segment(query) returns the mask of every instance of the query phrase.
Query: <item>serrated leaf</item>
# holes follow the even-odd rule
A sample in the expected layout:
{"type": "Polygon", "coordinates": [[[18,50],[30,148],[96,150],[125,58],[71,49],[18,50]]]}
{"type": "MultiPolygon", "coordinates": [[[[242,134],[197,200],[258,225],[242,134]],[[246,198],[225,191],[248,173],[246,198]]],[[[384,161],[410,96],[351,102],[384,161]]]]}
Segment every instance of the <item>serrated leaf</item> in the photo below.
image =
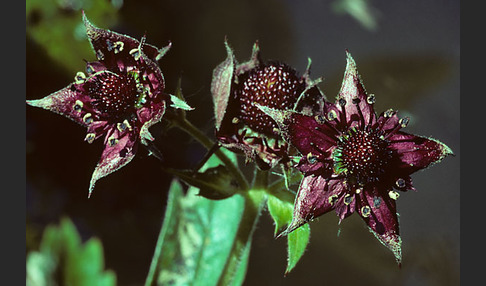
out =
{"type": "Polygon", "coordinates": [[[104,265],[102,245],[98,239],[92,238],[83,245],[79,235],[73,223],[68,218],[63,218],[59,226],[48,226],[44,232],[39,251],[30,252],[27,257],[26,264],[27,274],[26,285],[64,285],[83,286],[94,285],[107,286],[116,285],[116,275],[111,271],[103,271],[104,265]]]}
{"type": "MultiPolygon", "coordinates": [[[[178,181],[174,180],[169,191],[169,195],[166,212],[156,251],[149,275],[145,285],[216,285],[222,273],[236,237],[244,206],[244,198],[238,195],[222,200],[209,200],[198,195],[199,189],[191,186],[184,195],[182,187],[178,181]]],[[[207,170],[220,164],[219,160],[214,155],[201,170],[207,170]]],[[[228,152],[228,156],[236,160],[234,154],[228,152]]],[[[242,264],[246,267],[247,261],[247,256],[242,264]]]]}
{"type": "Polygon", "coordinates": [[[288,246],[288,260],[286,269],[285,274],[286,275],[294,268],[304,253],[308,243],[309,243],[310,233],[310,228],[308,224],[305,224],[292,232],[288,234],[287,238],[288,246]]]}

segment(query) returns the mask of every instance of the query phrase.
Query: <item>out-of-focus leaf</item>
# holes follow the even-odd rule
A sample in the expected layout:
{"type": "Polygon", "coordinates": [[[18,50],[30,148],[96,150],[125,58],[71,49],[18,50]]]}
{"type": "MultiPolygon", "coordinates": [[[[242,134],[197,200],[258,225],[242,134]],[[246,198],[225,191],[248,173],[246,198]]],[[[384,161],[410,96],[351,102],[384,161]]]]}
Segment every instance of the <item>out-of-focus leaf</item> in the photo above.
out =
{"type": "MultiPolygon", "coordinates": [[[[156,253],[145,285],[216,285],[224,269],[234,242],[242,216],[244,205],[244,198],[239,194],[223,200],[209,200],[198,195],[199,189],[191,186],[184,196],[182,186],[178,181],[174,180],[169,191],[168,203],[162,229],[158,240],[156,253]]],[[[221,164],[218,158],[214,155],[201,170],[206,170],[221,164]]],[[[248,256],[243,257],[242,265],[246,268],[248,256]]],[[[235,160],[234,154],[227,152],[228,156],[235,160]]]]}
{"type": "Polygon", "coordinates": [[[90,20],[98,26],[105,29],[115,25],[117,20],[117,13],[119,5],[114,4],[110,1],[80,0],[30,0],[26,2],[27,36],[32,38],[53,60],[70,71],[75,71],[86,68],[82,58],[94,61],[95,57],[87,38],[85,28],[82,19],[81,10],[85,11],[90,20]]]}
{"type": "Polygon", "coordinates": [[[288,260],[286,269],[285,274],[288,274],[296,265],[304,253],[307,246],[309,242],[310,234],[310,228],[308,224],[305,224],[292,232],[288,234],[287,240],[288,242],[288,260]]]}
{"type": "Polygon", "coordinates": [[[83,245],[74,225],[69,219],[64,218],[58,227],[54,226],[48,226],[44,232],[39,251],[30,252],[27,257],[26,264],[27,276],[26,285],[66,285],[81,286],[96,285],[105,286],[116,285],[116,275],[111,271],[103,271],[104,264],[102,244],[98,239],[92,238],[83,245]]]}
{"type": "Polygon", "coordinates": [[[340,14],[347,13],[357,21],[365,28],[372,31],[376,30],[378,25],[376,20],[378,13],[376,9],[371,6],[368,0],[338,0],[333,2],[331,6],[334,12],[340,14]]]}
{"type": "Polygon", "coordinates": [[[165,169],[169,172],[177,176],[186,182],[186,183],[199,189],[199,195],[209,199],[218,200],[227,198],[235,194],[240,188],[240,187],[235,179],[230,173],[224,165],[219,165],[215,167],[206,169],[203,173],[199,172],[195,173],[191,170],[165,169]]]}

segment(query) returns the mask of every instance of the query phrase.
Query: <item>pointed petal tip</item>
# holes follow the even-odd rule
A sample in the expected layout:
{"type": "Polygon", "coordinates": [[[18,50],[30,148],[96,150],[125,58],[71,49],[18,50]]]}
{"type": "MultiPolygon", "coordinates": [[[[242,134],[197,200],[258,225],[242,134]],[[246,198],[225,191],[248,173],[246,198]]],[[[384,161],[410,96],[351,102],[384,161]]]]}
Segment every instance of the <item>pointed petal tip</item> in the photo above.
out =
{"type": "Polygon", "coordinates": [[[90,183],[90,185],[88,191],[88,199],[90,198],[93,192],[97,178],[92,177],[90,183]]]}
{"type": "Polygon", "coordinates": [[[256,63],[260,61],[260,51],[259,42],[260,41],[256,40],[253,45],[252,51],[251,60],[252,61],[256,63]]]}
{"type": "Polygon", "coordinates": [[[26,103],[31,106],[40,108],[47,109],[53,104],[52,99],[48,97],[44,97],[46,98],[30,100],[26,100],[26,103]]]}
{"type": "Polygon", "coordinates": [[[259,51],[259,40],[255,40],[254,44],[253,45],[253,50],[259,51]]]}
{"type": "Polygon", "coordinates": [[[437,140],[433,139],[431,139],[438,143],[442,151],[443,157],[445,157],[449,155],[455,156],[455,155],[451,148],[449,147],[445,144],[437,140]]]}
{"type": "Polygon", "coordinates": [[[354,59],[348,49],[346,49],[346,57],[347,65],[346,70],[347,70],[351,68],[354,70],[356,70],[356,63],[354,59]]]}
{"type": "Polygon", "coordinates": [[[166,46],[159,49],[158,48],[158,53],[155,59],[157,60],[155,61],[159,61],[169,50],[172,46],[172,42],[169,40],[167,45],[166,46]]]}
{"type": "Polygon", "coordinates": [[[38,100],[26,100],[26,103],[31,106],[37,107],[37,104],[38,100]]]}
{"type": "Polygon", "coordinates": [[[390,233],[383,235],[381,235],[376,232],[370,227],[369,228],[370,232],[374,234],[374,235],[380,242],[380,243],[386,247],[392,252],[399,267],[401,267],[402,255],[401,246],[401,242],[402,244],[401,238],[398,234],[394,233],[390,233]]]}
{"type": "Polygon", "coordinates": [[[82,19],[85,25],[86,26],[91,25],[90,21],[88,19],[84,10],[82,10],[82,19]]]}

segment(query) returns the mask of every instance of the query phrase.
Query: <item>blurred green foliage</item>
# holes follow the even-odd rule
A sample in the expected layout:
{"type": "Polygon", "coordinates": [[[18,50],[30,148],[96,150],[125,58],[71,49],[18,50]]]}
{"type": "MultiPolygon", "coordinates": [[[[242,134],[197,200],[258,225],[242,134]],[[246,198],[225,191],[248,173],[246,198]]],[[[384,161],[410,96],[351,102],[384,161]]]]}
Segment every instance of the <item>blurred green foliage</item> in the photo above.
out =
{"type": "Polygon", "coordinates": [[[92,286],[93,285],[106,286],[116,285],[116,276],[111,270],[103,271],[104,266],[103,251],[102,245],[99,239],[95,238],[89,239],[86,243],[82,244],[81,239],[73,223],[67,218],[63,218],[58,226],[49,226],[45,229],[41,243],[38,251],[33,251],[27,254],[26,267],[27,274],[26,285],[30,286],[53,285],[92,286]]]}
{"type": "Polygon", "coordinates": [[[65,68],[70,72],[74,72],[85,68],[81,59],[93,60],[94,56],[89,42],[87,39],[84,25],[82,21],[81,11],[85,12],[89,18],[95,25],[106,28],[114,26],[118,20],[117,14],[119,5],[117,2],[109,1],[81,0],[30,0],[26,2],[26,28],[27,36],[34,40],[55,62],[65,68]]]}

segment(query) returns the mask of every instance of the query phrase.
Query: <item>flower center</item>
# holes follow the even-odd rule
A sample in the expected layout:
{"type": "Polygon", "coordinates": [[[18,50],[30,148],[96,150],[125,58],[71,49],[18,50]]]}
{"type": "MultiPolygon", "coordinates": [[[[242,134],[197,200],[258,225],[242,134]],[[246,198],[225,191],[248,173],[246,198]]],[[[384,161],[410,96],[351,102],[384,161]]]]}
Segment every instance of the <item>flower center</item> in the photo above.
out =
{"type": "Polygon", "coordinates": [[[282,63],[274,62],[255,68],[239,77],[239,83],[235,89],[234,95],[240,106],[240,113],[239,118],[254,130],[269,135],[278,135],[276,130],[277,126],[271,118],[260,110],[254,103],[257,103],[261,105],[282,110],[292,109],[302,91],[304,90],[305,86],[304,82],[298,77],[295,70],[282,63]]]}
{"type": "Polygon", "coordinates": [[[134,112],[136,103],[139,96],[137,89],[137,80],[130,74],[119,74],[105,71],[94,75],[91,79],[86,82],[85,89],[91,98],[93,99],[92,103],[101,113],[101,117],[118,120],[130,113],[134,112]]]}
{"type": "Polygon", "coordinates": [[[379,134],[374,130],[369,131],[352,129],[349,130],[347,135],[343,135],[339,138],[337,146],[333,153],[334,167],[336,174],[343,174],[355,179],[358,184],[362,185],[367,183],[376,181],[381,174],[383,174],[386,163],[390,158],[391,154],[388,148],[388,142],[384,139],[380,138],[379,134]]]}

